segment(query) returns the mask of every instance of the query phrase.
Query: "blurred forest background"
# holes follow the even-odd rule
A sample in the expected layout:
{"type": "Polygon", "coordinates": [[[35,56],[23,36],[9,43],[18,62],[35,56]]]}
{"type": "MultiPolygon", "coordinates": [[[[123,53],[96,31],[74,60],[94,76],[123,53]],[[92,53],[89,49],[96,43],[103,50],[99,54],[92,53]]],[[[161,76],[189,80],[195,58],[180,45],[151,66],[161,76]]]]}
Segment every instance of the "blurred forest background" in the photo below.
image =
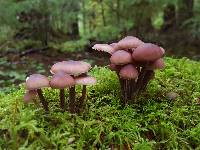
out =
{"type": "Polygon", "coordinates": [[[84,59],[94,64],[105,65],[106,63],[102,55],[97,57],[92,53],[91,46],[96,43],[112,43],[127,35],[131,35],[136,36],[146,42],[154,42],[165,48],[168,56],[184,57],[188,57],[196,60],[200,60],[200,0],[0,0],[0,84],[1,90],[10,91],[10,87],[13,83],[17,84],[22,82],[28,74],[36,72],[46,74],[48,73],[49,66],[57,61],[71,59],[80,60],[84,59]]]}

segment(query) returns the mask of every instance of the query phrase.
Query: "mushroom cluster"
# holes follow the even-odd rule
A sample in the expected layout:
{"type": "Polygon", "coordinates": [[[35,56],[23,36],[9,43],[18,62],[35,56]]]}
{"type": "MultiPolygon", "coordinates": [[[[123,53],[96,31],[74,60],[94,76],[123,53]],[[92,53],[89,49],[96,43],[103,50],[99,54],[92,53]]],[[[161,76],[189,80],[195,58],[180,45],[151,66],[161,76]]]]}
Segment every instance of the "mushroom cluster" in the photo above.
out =
{"type": "Polygon", "coordinates": [[[93,85],[97,82],[95,78],[88,75],[87,74],[90,69],[91,69],[91,65],[85,62],[81,61],[77,61],[69,60],[70,61],[65,61],[59,62],[55,64],[51,67],[50,72],[54,75],[49,79],[43,75],[39,74],[34,74],[29,76],[26,81],[25,86],[27,90],[25,95],[24,98],[24,102],[29,102],[33,99],[38,95],[41,103],[45,111],[49,111],[48,103],[45,99],[42,93],[42,88],[46,87],[50,87],[53,89],[59,89],[60,91],[60,106],[63,111],[67,110],[66,109],[65,90],[65,88],[69,88],[69,95],[68,108],[69,112],[74,113],[78,112],[82,109],[86,96],[86,86],[89,85],[93,85]],[[76,94],[75,85],[82,85],[82,95],[77,101],[76,98],[76,94]]]}
{"type": "Polygon", "coordinates": [[[151,43],[146,43],[142,41],[136,37],[132,36],[128,36],[118,41],[120,42],[109,44],[95,44],[92,48],[99,51],[105,52],[110,54],[110,63],[109,68],[113,71],[115,71],[119,78],[119,80],[121,88],[121,100],[123,105],[135,103],[137,102],[137,98],[136,97],[140,95],[140,93],[144,91],[146,88],[150,80],[154,78],[154,70],[157,69],[163,69],[164,67],[164,62],[162,57],[164,56],[165,51],[163,48],[151,43]]]}

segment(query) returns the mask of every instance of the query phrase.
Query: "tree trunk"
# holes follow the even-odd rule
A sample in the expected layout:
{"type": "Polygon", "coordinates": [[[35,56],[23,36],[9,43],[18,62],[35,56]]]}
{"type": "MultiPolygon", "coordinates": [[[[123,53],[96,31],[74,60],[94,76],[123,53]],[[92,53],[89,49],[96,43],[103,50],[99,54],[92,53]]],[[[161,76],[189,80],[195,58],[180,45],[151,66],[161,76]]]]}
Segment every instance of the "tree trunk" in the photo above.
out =
{"type": "Polygon", "coordinates": [[[165,31],[172,29],[176,26],[176,9],[174,4],[168,4],[164,9],[164,15],[163,20],[164,18],[164,24],[162,25],[162,29],[160,30],[165,31]]]}

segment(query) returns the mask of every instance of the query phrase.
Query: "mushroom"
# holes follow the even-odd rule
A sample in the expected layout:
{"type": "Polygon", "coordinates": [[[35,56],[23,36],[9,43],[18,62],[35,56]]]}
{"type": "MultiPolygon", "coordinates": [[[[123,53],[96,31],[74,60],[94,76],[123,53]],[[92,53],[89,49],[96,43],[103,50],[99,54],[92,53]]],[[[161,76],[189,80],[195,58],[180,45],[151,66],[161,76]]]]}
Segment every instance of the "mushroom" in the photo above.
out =
{"type": "Polygon", "coordinates": [[[112,46],[115,51],[120,50],[119,45],[118,47],[118,43],[111,43],[110,46],[112,46]]]}
{"type": "Polygon", "coordinates": [[[117,65],[121,65],[131,63],[133,59],[132,58],[131,54],[128,52],[123,50],[119,50],[115,52],[115,54],[114,52],[110,58],[110,62],[113,64],[117,65]]]}
{"type": "MultiPolygon", "coordinates": [[[[85,62],[81,61],[80,61],[68,60],[70,61],[65,61],[59,62],[55,64],[51,67],[51,73],[61,72],[60,71],[67,73],[65,74],[68,74],[72,76],[72,77],[79,76],[82,74],[84,74],[88,72],[91,67],[91,65],[85,62]]],[[[71,113],[75,113],[76,109],[75,111],[75,101],[76,95],[75,90],[75,86],[73,86],[69,88],[69,110],[71,113]]]]}
{"type": "MultiPolygon", "coordinates": [[[[27,90],[24,96],[24,103],[26,104],[30,102],[31,102],[31,100],[35,100],[34,99],[37,95],[37,94],[36,90],[27,90]]],[[[36,105],[36,101],[33,101],[35,103],[36,105]]]]}
{"type": "Polygon", "coordinates": [[[164,52],[160,47],[154,44],[150,43],[145,43],[139,46],[133,51],[132,56],[134,60],[141,62],[141,61],[145,62],[154,61],[162,57],[163,56],[163,52],[164,52]]]}
{"type": "Polygon", "coordinates": [[[95,44],[92,48],[92,49],[100,51],[106,52],[110,54],[114,53],[115,51],[115,50],[111,45],[107,44],[95,44]]]}
{"type": "Polygon", "coordinates": [[[148,83],[154,76],[154,70],[156,69],[160,69],[164,68],[164,60],[163,62],[162,58],[164,55],[165,51],[163,48],[151,43],[145,43],[136,37],[132,36],[127,36],[121,40],[117,43],[113,43],[109,45],[113,47],[114,51],[115,52],[112,51],[110,59],[111,65],[110,63],[109,68],[113,71],[115,71],[119,78],[121,89],[122,95],[121,99],[124,104],[126,104],[129,99],[132,103],[135,98],[141,91],[145,89],[148,83]]]}
{"type": "Polygon", "coordinates": [[[55,64],[51,67],[51,70],[50,70],[52,74],[56,74],[54,73],[62,71],[70,75],[72,75],[77,76],[86,72],[91,68],[91,65],[90,64],[83,61],[79,61],[69,60],[70,61],[65,61],[59,62],[55,64]]]}
{"type": "Polygon", "coordinates": [[[34,74],[30,75],[26,80],[26,84],[25,82],[26,89],[30,91],[32,90],[36,90],[37,93],[39,97],[45,111],[48,111],[49,110],[48,106],[48,102],[45,99],[42,93],[42,92],[41,88],[48,87],[49,87],[49,81],[47,77],[43,75],[39,74],[34,74]]]}
{"type": "Polygon", "coordinates": [[[61,109],[63,109],[64,111],[65,107],[65,101],[64,92],[64,88],[71,87],[75,85],[75,81],[74,81],[73,77],[72,77],[69,75],[63,72],[57,72],[57,73],[53,75],[50,81],[50,85],[51,87],[56,89],[60,89],[60,105],[61,109]]]}
{"type": "Polygon", "coordinates": [[[83,85],[82,91],[82,95],[79,100],[80,106],[81,109],[84,103],[84,101],[86,97],[86,86],[89,85],[95,85],[96,83],[96,78],[89,76],[82,76],[84,77],[79,77],[75,78],[75,81],[76,85],[83,85]]]}
{"type": "Polygon", "coordinates": [[[141,45],[145,43],[143,42],[139,39],[133,36],[128,36],[124,38],[117,43],[118,48],[125,50],[129,49],[136,48],[141,45]]]}
{"type": "Polygon", "coordinates": [[[140,94],[139,93],[144,89],[144,82],[148,81],[150,79],[144,79],[148,76],[151,77],[152,75],[150,74],[155,74],[151,72],[153,71],[147,71],[150,70],[149,65],[153,62],[157,60],[163,56],[165,51],[158,46],[154,44],[150,43],[145,43],[139,46],[133,51],[132,55],[133,59],[139,62],[143,62],[142,68],[141,69],[140,74],[138,78],[137,85],[136,84],[137,88],[136,93],[140,94]]]}
{"type": "Polygon", "coordinates": [[[120,83],[122,87],[122,98],[123,104],[128,104],[126,103],[131,102],[132,98],[132,93],[135,87],[137,76],[138,78],[138,71],[135,67],[134,65],[130,64],[128,64],[121,68],[120,72],[119,73],[120,79],[120,83]]]}

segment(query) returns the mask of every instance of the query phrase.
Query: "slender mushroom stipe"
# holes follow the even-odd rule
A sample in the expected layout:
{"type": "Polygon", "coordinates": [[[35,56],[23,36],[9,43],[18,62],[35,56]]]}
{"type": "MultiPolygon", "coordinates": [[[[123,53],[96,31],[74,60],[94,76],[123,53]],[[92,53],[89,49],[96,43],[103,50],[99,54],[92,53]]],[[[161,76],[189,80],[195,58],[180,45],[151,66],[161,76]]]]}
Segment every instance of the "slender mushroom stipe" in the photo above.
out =
{"type": "Polygon", "coordinates": [[[60,106],[62,110],[65,110],[65,102],[64,91],[65,93],[64,89],[69,87],[69,89],[72,85],[73,87],[75,83],[74,78],[69,75],[63,72],[59,72],[53,75],[51,81],[50,79],[50,84],[51,88],[60,89],[60,106]]]}

